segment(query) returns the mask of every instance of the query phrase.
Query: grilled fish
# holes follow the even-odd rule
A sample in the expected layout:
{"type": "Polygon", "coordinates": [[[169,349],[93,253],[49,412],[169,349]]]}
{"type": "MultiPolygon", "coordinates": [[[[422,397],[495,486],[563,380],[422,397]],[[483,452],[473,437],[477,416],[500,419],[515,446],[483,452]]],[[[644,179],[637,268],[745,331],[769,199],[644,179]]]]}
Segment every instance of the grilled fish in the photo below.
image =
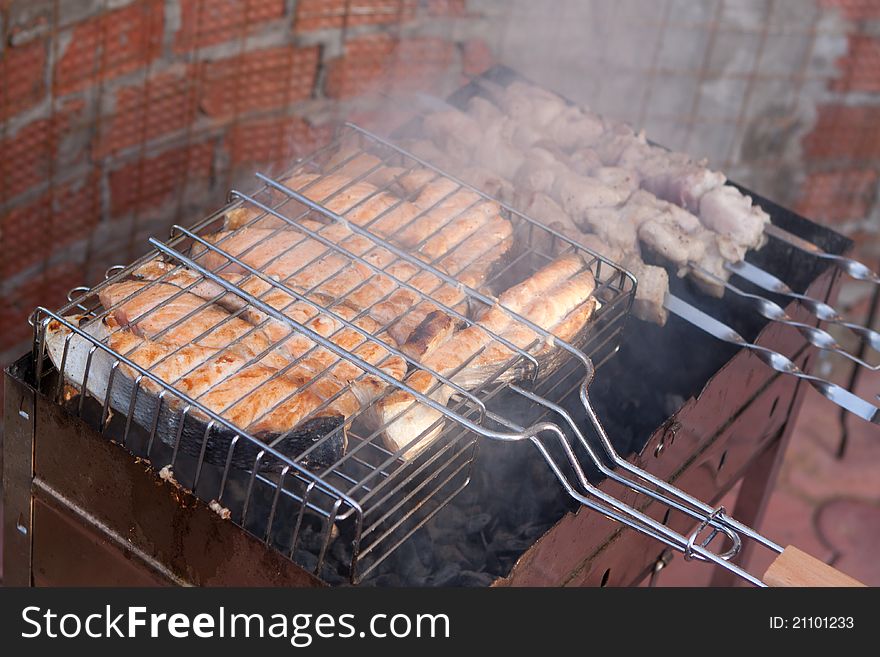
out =
{"type": "MultiPolygon", "coordinates": [[[[487,310],[475,324],[453,334],[423,359],[421,368],[409,375],[405,381],[410,388],[445,405],[453,393],[453,388],[440,383],[431,372],[435,372],[466,388],[471,388],[491,378],[500,365],[514,357],[515,353],[500,341],[500,336],[520,348],[527,348],[534,353],[546,349],[550,345],[533,345],[539,336],[510,315],[517,313],[561,339],[568,340],[587,322],[596,302],[590,298],[596,283],[578,254],[570,254],[556,259],[523,282],[508,289],[499,298],[499,304],[487,310]]],[[[371,420],[384,430],[383,436],[390,450],[403,450],[404,458],[412,458],[429,445],[442,429],[442,414],[428,406],[417,402],[413,394],[399,389],[377,402],[371,410],[371,420]]]]}
{"type": "MultiPolygon", "coordinates": [[[[278,375],[278,370],[259,365],[226,378],[207,395],[199,393],[205,382],[194,378],[195,385],[187,386],[188,376],[180,373],[201,361],[204,368],[223,367],[227,358],[212,349],[190,345],[177,347],[138,336],[118,326],[111,315],[100,321],[80,316],[63,318],[89,337],[83,337],[54,319],[47,324],[45,342],[49,356],[57,369],[64,372],[66,380],[85,394],[85,390],[101,404],[108,400],[111,408],[127,415],[132,413],[131,402],[135,400],[132,421],[147,430],[154,426],[163,427],[158,436],[166,443],[174,443],[191,455],[210,454],[223,465],[234,444],[233,440],[240,432],[210,421],[199,409],[183,413],[184,403],[173,392],[162,398],[157,395],[135,394],[135,383],[142,390],[159,392],[161,385],[126,365],[117,366],[118,357],[94,345],[101,342],[115,351],[128,353],[126,359],[147,370],[156,378],[167,383],[178,380],[174,387],[221,416],[244,422],[251,416],[250,432],[285,453],[293,455],[308,467],[327,468],[344,454],[346,439],[345,420],[356,410],[356,399],[343,385],[329,380],[316,386],[300,379],[278,375]],[[250,394],[235,402],[246,391],[242,385],[253,371],[265,374],[271,371],[276,377],[269,393],[250,394]],[[222,392],[237,387],[237,396],[222,392]]],[[[236,449],[236,461],[252,465],[258,452],[257,445],[241,441],[236,449]]]]}
{"type": "Polygon", "coordinates": [[[219,307],[190,292],[164,282],[125,281],[104,287],[98,294],[103,306],[112,313],[117,322],[137,335],[180,346],[190,344],[217,350],[235,351],[250,357],[266,354],[272,350],[272,343],[261,331],[242,319],[231,315],[219,307]]]}
{"type": "MultiPolygon", "coordinates": [[[[311,293],[305,302],[277,287],[270,287],[258,278],[240,284],[242,288],[295,322],[316,332],[348,352],[354,354],[398,380],[403,378],[407,367],[403,358],[391,354],[379,340],[371,337],[379,334],[379,326],[375,320],[364,314],[357,308],[319,293],[311,293]],[[343,319],[362,329],[362,333],[344,325],[343,319]]],[[[297,372],[303,375],[317,376],[327,369],[337,380],[352,384],[354,393],[363,404],[369,403],[385,388],[385,382],[373,375],[367,375],[360,368],[313,341],[292,324],[245,305],[243,299],[235,294],[221,296],[252,325],[284,354],[289,362],[295,362],[297,372]]],[[[225,290],[220,285],[205,279],[195,272],[181,267],[166,267],[163,263],[151,262],[135,270],[140,277],[161,276],[166,283],[170,280],[200,291],[209,298],[217,298],[225,290]]],[[[278,363],[276,353],[274,367],[285,367],[285,362],[278,363]]],[[[298,288],[292,291],[303,292],[298,288]]]]}
{"type": "MultiPolygon", "coordinates": [[[[306,236],[304,240],[277,240],[270,229],[244,229],[235,233],[216,233],[208,238],[220,248],[263,274],[287,285],[317,292],[342,301],[359,310],[366,310],[379,326],[386,327],[395,342],[402,345],[417,321],[406,317],[408,310],[413,308],[422,298],[419,293],[401,286],[401,281],[426,293],[437,293],[438,300],[453,306],[463,300],[463,293],[451,286],[445,286],[437,276],[397,257],[394,253],[376,245],[369,239],[353,234],[340,224],[323,226],[320,235],[339,244],[341,248],[369,262],[372,267],[323,245],[316,239],[306,236]],[[388,275],[377,273],[374,269],[383,270],[388,275]]],[[[211,251],[198,256],[198,261],[208,269],[226,271],[229,260],[219,253],[211,251]]],[[[247,292],[258,296],[273,287],[270,283],[255,277],[242,286],[247,292]]]]}
{"type": "MultiPolygon", "coordinates": [[[[108,318],[111,329],[107,341],[113,349],[198,401],[207,408],[271,441],[284,436],[304,422],[311,422],[313,427],[334,431],[359,410],[361,399],[368,401],[385,387],[373,378],[367,378],[361,370],[321,348],[286,326],[276,327],[271,339],[260,329],[168,283],[128,281],[109,286],[99,295],[108,308],[116,306],[116,312],[108,318]],[[116,328],[117,317],[139,333],[116,328]]],[[[361,338],[362,345],[353,349],[367,360],[389,360],[387,351],[374,349],[361,338]]],[[[397,363],[388,369],[401,378],[406,368],[398,356],[397,363]]],[[[320,315],[309,318],[319,330],[330,331],[320,315]]],[[[339,451],[345,448],[345,430],[340,429],[336,440],[339,451]]],[[[316,441],[324,436],[312,435],[310,439],[316,441]]],[[[350,341],[352,337],[339,331],[350,341]]]]}
{"type": "MultiPolygon", "coordinates": [[[[415,253],[469,287],[478,287],[484,283],[492,266],[502,258],[512,243],[512,231],[509,221],[500,216],[497,204],[485,201],[476,193],[462,189],[453,181],[423,169],[399,175],[403,188],[418,198],[411,204],[381,190],[370,183],[349,177],[382,170],[376,157],[369,155],[351,157],[348,153],[337,161],[346,163],[322,178],[312,173],[300,173],[287,179],[285,184],[350,221],[415,253]],[[414,185],[421,181],[423,188],[417,194],[414,185]]],[[[329,249],[320,257],[314,251],[322,251],[316,243],[287,236],[281,237],[264,232],[245,229],[234,234],[218,233],[217,246],[238,256],[247,253],[247,263],[268,273],[270,261],[272,275],[293,280],[307,287],[316,285],[321,275],[344,267],[344,256],[329,249]],[[320,271],[304,272],[304,263],[317,263],[320,258],[320,271]],[[300,279],[304,274],[311,278],[307,283],[300,279]]],[[[394,339],[403,344],[413,329],[430,313],[438,309],[436,305],[419,299],[410,291],[400,290],[387,299],[389,307],[370,312],[382,325],[395,318],[394,339]]],[[[457,288],[401,260],[390,273],[448,307],[457,307],[465,296],[457,288]]],[[[341,223],[321,229],[308,219],[302,224],[359,256],[366,253],[375,265],[386,268],[395,256],[365,237],[351,234],[341,223]]],[[[322,291],[332,294],[346,294],[358,277],[370,275],[355,263],[347,273],[323,284],[322,291]],[[329,289],[335,282],[338,292],[329,289]]],[[[236,266],[217,254],[207,254],[206,265],[217,271],[237,271],[236,266]]],[[[365,286],[366,296],[375,296],[376,290],[370,291],[372,281],[365,286]]],[[[379,298],[390,294],[386,287],[379,298]]]]}

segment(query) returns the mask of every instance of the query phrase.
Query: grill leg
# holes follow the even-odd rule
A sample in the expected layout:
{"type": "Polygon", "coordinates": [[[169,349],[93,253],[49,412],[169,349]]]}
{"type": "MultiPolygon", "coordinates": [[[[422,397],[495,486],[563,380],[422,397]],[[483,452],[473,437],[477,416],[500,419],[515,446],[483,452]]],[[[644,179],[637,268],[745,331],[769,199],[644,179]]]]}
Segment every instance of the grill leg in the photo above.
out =
{"type": "MultiPolygon", "coordinates": [[[[753,462],[744,475],[733,511],[733,517],[760,531],[768,502],[774,488],[781,465],[807,390],[806,383],[800,380],[788,414],[788,419],[778,440],[753,462]]],[[[836,302],[842,277],[840,271],[832,267],[819,277],[805,292],[832,305],[836,302]]],[[[740,584],[739,580],[730,572],[717,567],[710,582],[710,586],[731,586],[740,584]]],[[[744,541],[743,548],[735,560],[739,565],[747,567],[755,546],[754,541],[744,541]]],[[[802,366],[803,371],[811,372],[816,356],[816,349],[811,349],[802,366]]]]}

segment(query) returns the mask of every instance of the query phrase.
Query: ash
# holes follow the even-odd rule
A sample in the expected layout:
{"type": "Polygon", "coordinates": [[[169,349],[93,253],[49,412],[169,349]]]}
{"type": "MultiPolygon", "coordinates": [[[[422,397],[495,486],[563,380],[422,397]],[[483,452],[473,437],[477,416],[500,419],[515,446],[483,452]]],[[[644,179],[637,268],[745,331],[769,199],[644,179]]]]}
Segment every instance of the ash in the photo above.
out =
{"type": "Polygon", "coordinates": [[[534,447],[527,443],[500,443],[484,440],[477,455],[470,484],[426,525],[392,553],[362,585],[371,586],[488,586],[492,581],[509,573],[519,556],[569,510],[575,508],[534,447]]]}

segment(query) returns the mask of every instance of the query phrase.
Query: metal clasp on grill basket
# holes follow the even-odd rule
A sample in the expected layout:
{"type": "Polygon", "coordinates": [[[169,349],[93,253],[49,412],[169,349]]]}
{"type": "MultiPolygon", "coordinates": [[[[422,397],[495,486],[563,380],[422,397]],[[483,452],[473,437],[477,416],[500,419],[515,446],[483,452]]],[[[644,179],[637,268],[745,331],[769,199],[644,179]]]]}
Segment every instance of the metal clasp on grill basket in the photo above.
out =
{"type": "MultiPolygon", "coordinates": [[[[730,561],[746,537],[780,553],[781,547],[729,516],[629,463],[615,451],[589,401],[588,390],[595,367],[613,354],[634,296],[635,278],[612,262],[357,126],[348,125],[338,140],[297,165],[294,172],[315,174],[296,189],[288,186],[291,173],[275,178],[257,174],[264,186],[253,195],[234,192],[232,203],[191,228],[177,227],[167,244],[151,238],[155,251],[87,292],[80,290],[60,312],[38,309],[34,317],[37,385],[135,453],[152,461],[236,523],[317,574],[332,580],[342,574],[356,582],[366,576],[467,484],[478,438],[533,443],[571,498],[692,558],[710,561],[759,586],[763,582],[730,561]],[[223,415],[235,402],[220,410],[204,404],[204,391],[192,395],[180,380],[167,381],[156,374],[158,365],[182,354],[179,347],[143,368],[130,351],[120,353],[109,346],[114,337],[104,320],[126,302],[102,309],[96,296],[161,255],[166,269],[146,286],[172,280],[181,288],[174,297],[191,293],[231,308],[226,324],[251,311],[266,318],[217,351],[223,355],[271,319],[314,345],[269,379],[273,380],[320,350],[330,352],[336,360],[289,395],[288,400],[317,385],[339,363],[355,365],[362,373],[312,411],[312,418],[369,376],[388,386],[376,403],[400,390],[437,413],[438,436],[411,458],[408,451],[427,437],[420,435],[393,451],[380,440],[386,427],[365,422],[372,405],[363,406],[305,449],[290,451],[291,430],[277,435],[254,435],[223,415]],[[491,200],[512,223],[516,244],[514,254],[478,288],[465,285],[433,259],[419,257],[378,233],[375,227],[409,196],[387,196],[384,208],[361,224],[350,219],[352,209],[379,198],[403,176],[418,169],[451,184],[444,198],[463,190],[474,197],[472,204],[491,200]],[[368,310],[353,315],[340,312],[353,291],[329,299],[319,296],[321,284],[304,290],[299,275],[329,258],[341,258],[343,271],[356,266],[365,276],[355,289],[380,281],[391,282],[373,302],[382,303],[398,289],[481,332],[512,355],[506,363],[492,366],[478,385],[463,385],[456,376],[488,346],[452,370],[440,372],[382,336],[390,325],[368,330],[358,321],[368,310]],[[594,295],[601,305],[584,328],[568,342],[560,339],[487,293],[519,281],[563,254],[577,254],[596,280],[594,295]],[[339,331],[350,331],[407,363],[409,371],[422,370],[453,394],[448,405],[398,379],[361,356],[357,347],[344,348],[332,340],[339,331]],[[589,482],[584,470],[584,458],[609,479],[694,519],[700,528],[690,536],[682,535],[589,482]],[[323,248],[285,279],[266,274],[268,262],[253,267],[248,254],[291,230],[323,248]],[[479,322],[475,309],[497,307],[516,326],[527,327],[536,337],[532,345],[521,347],[479,322]],[[277,301],[278,295],[333,320],[339,328],[328,336],[287,315],[277,301]],[[572,393],[583,406],[598,436],[599,450],[557,400],[572,393]],[[319,462],[313,457],[342,432],[347,432],[348,448],[332,462],[319,462]],[[377,180],[377,172],[386,175],[360,199],[335,213],[343,195],[361,181],[377,180]],[[315,190],[342,170],[347,174],[326,197],[313,200],[315,190]],[[409,277],[390,271],[390,262],[371,259],[376,252],[409,266],[409,277]],[[326,231],[343,225],[359,242],[327,238],[326,231]],[[455,303],[445,303],[435,291],[450,285],[462,295],[455,303]],[[233,234],[259,237],[240,251],[229,247],[233,234]],[[533,354],[543,344],[564,357],[548,363],[533,354]],[[215,233],[232,212],[243,219],[226,234],[215,233]],[[526,424],[510,416],[511,401],[530,415],[526,424]],[[63,376],[54,376],[44,362],[47,351],[63,376]],[[718,534],[730,543],[719,551],[709,547],[718,534]],[[61,346],[48,338],[62,326],[66,335],[61,346]],[[437,286],[426,291],[417,276],[431,276],[437,286]],[[555,390],[565,380],[577,381],[566,391],[555,390]],[[187,284],[174,276],[192,274],[187,284]],[[220,265],[206,266],[205,255],[220,265]]],[[[164,336],[199,313],[197,308],[161,331],[164,336]]],[[[246,367],[260,362],[276,345],[252,355],[246,367]]],[[[197,343],[217,327],[212,326],[190,342],[197,343]]]]}

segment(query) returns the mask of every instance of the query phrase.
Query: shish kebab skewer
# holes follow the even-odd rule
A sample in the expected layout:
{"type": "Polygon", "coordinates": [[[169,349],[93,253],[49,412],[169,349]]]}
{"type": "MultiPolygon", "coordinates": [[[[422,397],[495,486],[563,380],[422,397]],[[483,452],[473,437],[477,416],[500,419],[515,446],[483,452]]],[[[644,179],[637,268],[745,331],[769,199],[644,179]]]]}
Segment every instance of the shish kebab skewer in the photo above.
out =
{"type": "Polygon", "coordinates": [[[590,111],[569,108],[561,109],[558,104],[564,101],[551,92],[523,82],[515,82],[504,89],[484,79],[477,80],[515,116],[527,121],[541,123],[547,121],[547,116],[565,116],[566,110],[574,116],[574,128],[581,128],[581,134],[576,139],[584,146],[595,148],[604,163],[631,168],[639,173],[642,188],[651,191],[660,198],[673,202],[698,214],[706,226],[722,232],[746,228],[757,238],[760,231],[814,256],[831,261],[855,279],[880,284],[880,276],[864,264],[847,257],[827,253],[818,246],[771,223],[768,218],[734,187],[727,185],[725,175],[707,168],[704,162],[695,162],[688,156],[647,143],[642,133],[636,133],[620,123],[610,123],[590,111]],[[592,140],[598,121],[607,129],[596,141],[592,140]],[[542,108],[535,106],[542,103],[550,104],[542,108]]]}
{"type": "MultiPolygon", "coordinates": [[[[571,215],[580,216],[597,237],[591,245],[600,252],[632,268],[638,279],[640,274],[637,239],[696,279],[724,291],[730,272],[730,263],[742,263],[747,248],[759,248],[764,242],[763,225],[770,219],[761,209],[751,209],[750,200],[731,187],[700,193],[709,200],[703,207],[703,214],[712,218],[716,230],[724,220],[734,227],[720,234],[701,227],[699,219],[685,209],[660,200],[645,190],[632,191],[632,177],[626,178],[627,169],[601,167],[589,169],[584,176],[574,172],[556,154],[544,149],[533,148],[519,159],[505,156],[506,174],[516,168],[516,180],[538,193],[551,193],[561,204],[558,220],[571,224],[571,215]],[[714,247],[707,260],[707,245],[714,247]],[[736,215],[746,213],[746,221],[736,215]]],[[[708,333],[751,350],[778,371],[805,379],[830,400],[868,421],[877,422],[880,415],[877,408],[835,384],[803,373],[787,358],[745,341],[726,326],[721,327],[711,318],[654,283],[646,304],[639,308],[638,301],[645,302],[644,285],[641,300],[637,290],[635,311],[643,317],[662,317],[654,308],[661,304],[664,311],[670,310],[708,333]]],[[[456,142],[460,152],[470,149],[480,165],[492,164],[479,156],[479,135],[459,130],[478,121],[455,108],[426,116],[423,125],[427,133],[442,144],[444,136],[456,142]]],[[[472,111],[491,121],[480,126],[485,133],[492,125],[504,125],[504,119],[499,120],[499,110],[483,99],[474,96],[471,100],[472,111]]],[[[712,184],[696,174],[691,190],[701,184],[708,188],[712,184]]],[[[822,347],[838,351],[838,345],[825,343],[822,347]]],[[[547,220],[546,214],[534,213],[537,219],[547,220]]],[[[554,207],[550,201],[544,200],[545,209],[554,207]]],[[[811,343],[822,336],[810,334],[811,343]]],[[[532,111],[529,116],[541,115],[532,111]]]]}
{"type": "MultiPolygon", "coordinates": [[[[465,170],[464,175],[481,178],[480,184],[490,183],[502,197],[550,224],[572,227],[571,236],[584,229],[599,236],[594,248],[606,247],[605,253],[630,268],[641,280],[634,311],[641,319],[664,323],[663,300],[667,286],[664,274],[640,260],[639,243],[692,277],[705,292],[721,297],[731,272],[739,273],[764,289],[792,296],[784,285],[771,286],[741,272],[746,250],[763,246],[767,235],[785,236],[768,222],[770,217],[726,181],[725,177],[680,153],[673,153],[652,145],[625,125],[608,121],[570,105],[551,92],[517,81],[505,89],[481,79],[480,82],[509,114],[480,96],[472,97],[467,115],[438,99],[425,99],[435,112],[424,119],[425,129],[435,142],[412,144],[413,150],[427,157],[437,143],[460,155],[470,149],[470,160],[495,168],[492,160],[481,147],[475,123],[488,135],[490,126],[507,126],[508,150],[532,146],[517,158],[506,152],[507,172],[518,166],[515,181],[520,191],[513,195],[509,186],[491,182],[491,176],[481,170],[465,170]],[[624,195],[628,187],[632,194],[622,203],[613,194],[624,195]],[[559,148],[578,148],[568,155],[559,148]],[[521,192],[523,188],[534,191],[531,195],[521,192]]],[[[800,297],[818,318],[847,326],[875,348],[880,342],[878,333],[844,321],[837,312],[800,297]]],[[[871,281],[872,271],[839,261],[857,276],[871,281]]],[[[810,251],[809,243],[802,240],[798,248],[810,251]]]]}
{"type": "MultiPolygon", "coordinates": [[[[626,169],[574,161],[561,155],[550,143],[533,141],[524,154],[511,140],[522,139],[515,134],[493,137],[493,126],[513,126],[488,100],[472,98],[472,110],[479,120],[452,108],[425,118],[425,130],[435,141],[407,144],[415,154],[434,162],[447,150],[478,166],[464,167],[463,176],[470,182],[498,193],[503,201],[509,202],[549,224],[559,223],[578,233],[595,233],[604,244],[623,253],[630,268],[641,270],[644,281],[637,291],[636,313],[644,319],[662,324],[665,319],[662,300],[668,286],[665,270],[642,261],[640,244],[671,262],[684,274],[689,261],[700,261],[702,267],[724,278],[723,262],[742,258],[746,249],[734,240],[705,229],[694,215],[638,189],[638,179],[626,169]],[[513,176],[511,184],[493,182],[504,175],[513,176]]],[[[717,284],[696,273],[690,273],[707,292],[720,294],[717,284]]],[[[462,171],[460,160],[445,163],[462,171]]]]}

